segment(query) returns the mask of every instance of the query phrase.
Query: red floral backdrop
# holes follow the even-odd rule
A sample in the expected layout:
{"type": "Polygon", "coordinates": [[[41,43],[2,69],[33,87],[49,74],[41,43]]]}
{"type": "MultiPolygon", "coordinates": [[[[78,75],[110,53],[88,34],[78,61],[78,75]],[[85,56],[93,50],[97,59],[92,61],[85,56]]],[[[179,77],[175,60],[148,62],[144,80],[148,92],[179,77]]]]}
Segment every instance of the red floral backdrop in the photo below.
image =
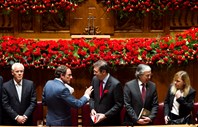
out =
{"type": "MultiPolygon", "coordinates": [[[[197,0],[96,0],[96,1],[104,3],[104,4],[107,8],[107,12],[112,11],[117,11],[117,12],[122,14],[127,15],[133,12],[138,12],[136,11],[143,13],[152,11],[153,12],[160,12],[160,13],[168,10],[172,11],[173,10],[184,9],[189,8],[190,10],[194,10],[198,9],[198,4],[197,0]]],[[[33,10],[34,11],[41,14],[47,12],[53,13],[57,13],[60,10],[70,10],[75,11],[75,9],[79,6],[77,5],[85,0],[0,0],[0,8],[4,9],[7,11],[15,10],[19,10],[22,13],[26,13],[33,10]]]]}
{"type": "Polygon", "coordinates": [[[18,38],[11,36],[4,36],[0,38],[0,67],[10,66],[13,62],[19,62],[23,63],[26,67],[35,68],[42,68],[53,69],[62,64],[67,65],[73,68],[79,68],[89,66],[91,66],[91,64],[99,59],[103,59],[109,62],[109,64],[113,66],[120,65],[136,65],[140,63],[145,63],[151,65],[155,64],[158,65],[171,65],[175,63],[178,64],[184,64],[194,60],[198,60],[198,28],[192,28],[187,30],[182,33],[171,36],[167,36],[159,38],[132,38],[117,40],[101,39],[95,38],[88,40],[84,38],[71,40],[64,40],[60,39],[56,41],[54,40],[37,40],[32,39],[18,38]]]}
{"type": "Polygon", "coordinates": [[[173,10],[183,9],[190,8],[192,10],[198,9],[198,2],[195,0],[97,0],[103,2],[108,8],[109,12],[111,10],[118,10],[127,12],[142,11],[144,14],[144,12],[157,11],[163,12],[168,10],[172,11],[173,10]]]}
{"type": "Polygon", "coordinates": [[[55,13],[56,13],[61,10],[66,11],[68,10],[75,11],[75,10],[78,6],[79,3],[83,1],[84,0],[0,0],[0,9],[3,9],[8,12],[13,10],[15,11],[17,10],[21,12],[22,13],[28,13],[32,11],[34,11],[39,14],[42,14],[46,12],[55,13]]]}

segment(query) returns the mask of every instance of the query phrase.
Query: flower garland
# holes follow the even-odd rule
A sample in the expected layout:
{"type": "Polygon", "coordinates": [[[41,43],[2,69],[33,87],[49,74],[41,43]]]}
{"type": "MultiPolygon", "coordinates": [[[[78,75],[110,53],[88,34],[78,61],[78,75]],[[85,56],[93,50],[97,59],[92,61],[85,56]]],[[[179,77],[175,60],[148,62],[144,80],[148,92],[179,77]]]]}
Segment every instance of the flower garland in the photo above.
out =
{"type": "Polygon", "coordinates": [[[182,10],[187,8],[191,10],[197,10],[198,8],[198,1],[196,0],[98,0],[98,1],[103,3],[106,7],[107,5],[107,12],[114,11],[116,11],[119,15],[123,16],[127,16],[133,13],[138,13],[136,12],[143,13],[153,12],[156,13],[165,13],[163,12],[170,10],[168,11],[180,10],[178,9],[182,10]]]}
{"type": "MultiPolygon", "coordinates": [[[[197,10],[198,8],[198,4],[197,0],[97,0],[98,2],[102,2],[106,7],[107,5],[107,12],[114,11],[119,15],[123,16],[127,16],[133,13],[144,13],[153,12],[162,13],[168,10],[172,11],[180,9],[184,9],[188,8],[191,10],[197,10]]],[[[0,9],[7,11],[5,12],[9,12],[13,10],[18,10],[22,13],[28,13],[32,11],[34,11],[39,14],[42,14],[47,12],[54,13],[58,13],[59,9],[60,10],[68,11],[67,10],[75,11],[78,6],[78,4],[85,0],[0,0],[0,9]]]]}
{"type": "Polygon", "coordinates": [[[0,9],[3,9],[9,12],[13,10],[18,10],[22,13],[27,13],[31,11],[35,11],[36,13],[41,14],[46,13],[44,12],[56,13],[60,10],[64,10],[66,11],[68,10],[75,11],[75,10],[78,6],[79,3],[83,1],[84,0],[0,0],[0,9]]]}
{"type": "Polygon", "coordinates": [[[16,38],[12,36],[3,36],[0,40],[0,67],[10,66],[13,62],[19,62],[24,63],[25,67],[40,68],[44,68],[53,69],[62,64],[67,65],[74,68],[79,68],[84,67],[91,66],[91,64],[99,59],[103,59],[107,61],[110,65],[114,66],[121,65],[136,65],[140,63],[145,63],[151,65],[171,65],[175,63],[179,65],[185,63],[198,59],[198,28],[192,28],[180,34],[176,34],[175,36],[169,36],[163,37],[159,39],[151,38],[131,38],[123,40],[118,40],[100,39],[94,38],[91,40],[87,40],[83,38],[79,39],[69,40],[63,40],[61,39],[57,41],[53,40],[40,41],[36,40],[20,38],[16,38]]]}

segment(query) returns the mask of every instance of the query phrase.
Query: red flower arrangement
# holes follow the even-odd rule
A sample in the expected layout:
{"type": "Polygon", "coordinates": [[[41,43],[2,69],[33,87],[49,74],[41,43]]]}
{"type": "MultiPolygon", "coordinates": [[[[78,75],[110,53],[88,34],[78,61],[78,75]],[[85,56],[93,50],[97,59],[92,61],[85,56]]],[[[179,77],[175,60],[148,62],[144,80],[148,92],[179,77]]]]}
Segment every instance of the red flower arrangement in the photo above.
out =
{"type": "Polygon", "coordinates": [[[188,8],[191,10],[195,10],[198,9],[198,2],[195,0],[97,0],[100,1],[107,7],[107,12],[112,11],[116,11],[119,15],[123,16],[123,15],[127,16],[132,13],[138,13],[136,12],[144,13],[153,12],[162,13],[168,10],[170,10],[171,11],[180,9],[180,10],[188,8]]]}
{"type": "Polygon", "coordinates": [[[91,66],[91,64],[99,59],[103,59],[107,61],[110,65],[114,66],[121,65],[136,65],[140,63],[145,63],[151,65],[167,65],[187,63],[190,61],[198,59],[198,28],[192,28],[180,34],[176,34],[175,36],[169,36],[163,37],[159,39],[151,38],[131,38],[123,40],[114,40],[93,38],[92,40],[87,40],[83,38],[79,39],[69,40],[63,40],[61,39],[57,41],[51,40],[41,41],[29,39],[20,38],[16,38],[12,36],[4,36],[0,38],[0,66],[10,66],[14,62],[21,62],[27,67],[40,68],[44,68],[53,69],[62,64],[67,65],[74,68],[78,68],[91,66]]]}
{"type": "Polygon", "coordinates": [[[22,13],[26,13],[30,11],[35,11],[37,13],[41,14],[47,12],[53,13],[57,13],[60,10],[66,10],[64,11],[70,10],[75,11],[75,10],[78,6],[79,3],[83,1],[84,0],[0,0],[0,9],[3,9],[7,11],[15,10],[19,10],[22,13]]]}

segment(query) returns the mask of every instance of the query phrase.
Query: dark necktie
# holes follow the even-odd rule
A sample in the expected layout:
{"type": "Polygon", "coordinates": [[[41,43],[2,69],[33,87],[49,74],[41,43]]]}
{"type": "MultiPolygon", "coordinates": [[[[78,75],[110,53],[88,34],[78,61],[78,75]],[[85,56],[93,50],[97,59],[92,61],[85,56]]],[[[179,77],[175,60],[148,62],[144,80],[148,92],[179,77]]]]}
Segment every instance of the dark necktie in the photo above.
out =
{"type": "Polygon", "coordinates": [[[100,94],[100,99],[102,97],[103,89],[103,81],[101,79],[100,84],[100,92],[99,90],[100,94]]]}
{"type": "Polygon", "coordinates": [[[145,101],[146,93],[146,89],[145,84],[142,84],[142,98],[143,104],[145,101]]]}

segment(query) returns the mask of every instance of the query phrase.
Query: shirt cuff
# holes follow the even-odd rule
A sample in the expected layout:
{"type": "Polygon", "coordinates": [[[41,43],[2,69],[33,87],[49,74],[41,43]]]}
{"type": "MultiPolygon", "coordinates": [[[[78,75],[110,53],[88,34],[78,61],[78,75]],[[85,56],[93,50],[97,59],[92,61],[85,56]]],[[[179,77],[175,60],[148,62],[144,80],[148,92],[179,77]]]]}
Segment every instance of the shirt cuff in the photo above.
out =
{"type": "Polygon", "coordinates": [[[15,118],[16,121],[19,116],[18,114],[15,118]]]}
{"type": "Polygon", "coordinates": [[[27,119],[28,117],[26,115],[22,115],[27,119]]]}
{"type": "Polygon", "coordinates": [[[84,94],[84,95],[87,99],[88,101],[90,98],[90,96],[88,94],[84,94]]]}

